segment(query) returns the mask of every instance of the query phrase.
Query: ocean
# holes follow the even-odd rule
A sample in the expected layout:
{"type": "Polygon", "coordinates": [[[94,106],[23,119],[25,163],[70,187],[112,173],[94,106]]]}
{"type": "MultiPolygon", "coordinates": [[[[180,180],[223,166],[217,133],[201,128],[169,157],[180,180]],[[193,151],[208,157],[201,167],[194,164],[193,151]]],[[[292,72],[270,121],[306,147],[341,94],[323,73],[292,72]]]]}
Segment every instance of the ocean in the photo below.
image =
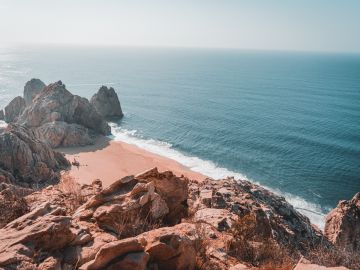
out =
{"type": "Polygon", "coordinates": [[[264,186],[285,197],[297,209],[309,217],[313,223],[322,228],[324,224],[324,217],[341,199],[349,199],[360,190],[360,55],[298,52],[252,51],[212,49],[83,47],[30,47],[26,48],[0,48],[0,108],[4,107],[12,98],[22,94],[24,83],[31,78],[40,78],[47,84],[61,79],[72,93],[90,98],[101,85],[113,86],[118,93],[125,116],[121,121],[111,124],[114,139],[133,144],[150,151],[176,160],[194,170],[215,178],[230,176],[240,179],[247,179],[264,186]]]}

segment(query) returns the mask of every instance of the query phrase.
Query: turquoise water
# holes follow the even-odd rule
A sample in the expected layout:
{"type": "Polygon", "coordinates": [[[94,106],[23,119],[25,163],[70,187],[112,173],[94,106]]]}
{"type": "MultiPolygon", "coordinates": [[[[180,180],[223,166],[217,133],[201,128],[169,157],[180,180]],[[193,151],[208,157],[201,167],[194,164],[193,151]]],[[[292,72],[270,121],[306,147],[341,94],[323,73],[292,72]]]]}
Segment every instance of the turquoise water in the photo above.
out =
{"type": "Polygon", "coordinates": [[[61,79],[73,93],[89,97],[103,84],[113,86],[118,92],[125,115],[122,121],[112,124],[115,139],[125,141],[174,159],[195,170],[216,178],[231,175],[257,182],[283,195],[316,224],[323,226],[323,216],[341,199],[348,199],[360,190],[360,55],[220,50],[183,49],[105,48],[41,48],[27,49],[3,49],[0,53],[0,108],[12,98],[21,93],[25,82],[32,77],[38,77],[48,83],[61,79]]]}

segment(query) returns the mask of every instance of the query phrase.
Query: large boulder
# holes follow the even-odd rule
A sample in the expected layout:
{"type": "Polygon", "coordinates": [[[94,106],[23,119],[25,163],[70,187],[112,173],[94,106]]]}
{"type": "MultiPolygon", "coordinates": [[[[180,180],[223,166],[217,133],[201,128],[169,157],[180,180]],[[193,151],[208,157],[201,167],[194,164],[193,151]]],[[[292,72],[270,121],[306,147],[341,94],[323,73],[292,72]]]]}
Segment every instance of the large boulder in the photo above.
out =
{"type": "Polygon", "coordinates": [[[85,127],[103,135],[110,135],[110,127],[104,119],[89,102],[86,98],[71,94],[65,87],[65,86],[61,81],[45,86],[44,90],[39,93],[33,103],[28,106],[18,120],[19,124],[32,128],[37,128],[47,123],[55,121],[62,121],[71,124],[77,124],[85,127]]]}
{"type": "Polygon", "coordinates": [[[123,113],[121,107],[118,97],[117,93],[115,91],[112,87],[109,88],[105,86],[102,86],[95,95],[91,98],[90,103],[94,106],[98,113],[104,117],[109,118],[118,117],[122,117],[123,113]]]}
{"type": "Polygon", "coordinates": [[[39,79],[37,79],[33,78],[25,84],[24,89],[24,98],[26,105],[27,106],[31,104],[36,95],[42,91],[45,87],[46,85],[39,79]]]}
{"type": "Polygon", "coordinates": [[[24,98],[23,98],[20,96],[16,97],[5,107],[5,121],[8,123],[15,122],[22,113],[24,110],[26,106],[24,98]]]}
{"type": "Polygon", "coordinates": [[[336,208],[335,208],[327,215],[326,219],[325,230],[325,234],[331,242],[335,244],[339,248],[351,252],[360,252],[360,191],[352,199],[348,201],[340,201],[336,208]]]}
{"type": "Polygon", "coordinates": [[[64,122],[60,121],[53,121],[45,124],[35,129],[35,133],[37,137],[42,141],[47,142],[52,148],[65,147],[82,146],[94,144],[96,139],[96,134],[92,131],[88,129],[83,126],[76,124],[68,124],[64,122]]]}
{"type": "Polygon", "coordinates": [[[29,186],[37,186],[37,184],[48,181],[58,180],[59,172],[63,169],[68,167],[69,163],[62,154],[53,150],[45,143],[37,139],[33,131],[21,126],[15,125],[9,125],[6,129],[0,130],[0,168],[8,172],[15,178],[17,183],[29,186]]]}
{"type": "Polygon", "coordinates": [[[195,269],[196,259],[196,251],[195,247],[199,237],[196,231],[194,224],[184,223],[171,227],[164,227],[141,234],[139,236],[116,241],[106,244],[100,248],[93,260],[86,263],[79,267],[80,270],[120,269],[135,269],[142,270],[151,269],[166,270],[170,269],[177,270],[191,270],[195,269]]]}

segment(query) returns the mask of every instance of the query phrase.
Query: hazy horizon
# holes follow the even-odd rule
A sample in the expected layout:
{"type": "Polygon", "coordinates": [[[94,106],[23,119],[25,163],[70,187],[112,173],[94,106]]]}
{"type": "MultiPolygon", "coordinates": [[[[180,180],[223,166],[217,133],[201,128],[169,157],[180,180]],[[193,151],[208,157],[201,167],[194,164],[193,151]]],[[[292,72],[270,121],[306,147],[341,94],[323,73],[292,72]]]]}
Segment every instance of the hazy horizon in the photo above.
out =
{"type": "Polygon", "coordinates": [[[350,0],[345,2],[337,0],[331,1],[320,0],[315,2],[306,0],[301,2],[287,1],[241,1],[227,0],[219,2],[214,0],[184,1],[166,1],[162,0],[148,1],[135,0],[131,1],[98,1],[92,0],[66,1],[36,0],[32,1],[18,0],[0,0],[0,46],[23,46],[40,45],[108,47],[154,47],[228,49],[253,50],[360,53],[359,17],[360,1],[350,0]]]}

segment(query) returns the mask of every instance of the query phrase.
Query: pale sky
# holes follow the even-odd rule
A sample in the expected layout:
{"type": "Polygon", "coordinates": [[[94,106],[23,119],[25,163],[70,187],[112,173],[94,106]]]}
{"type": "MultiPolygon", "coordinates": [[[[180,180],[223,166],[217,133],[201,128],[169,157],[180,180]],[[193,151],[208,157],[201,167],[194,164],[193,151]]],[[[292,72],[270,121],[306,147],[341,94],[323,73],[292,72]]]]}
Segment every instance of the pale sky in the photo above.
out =
{"type": "Polygon", "coordinates": [[[160,46],[228,48],[285,50],[360,52],[360,0],[250,0],[246,1],[238,0],[107,0],[0,0],[0,45],[49,44],[67,44],[96,46],[100,45],[115,46],[160,46]]]}

